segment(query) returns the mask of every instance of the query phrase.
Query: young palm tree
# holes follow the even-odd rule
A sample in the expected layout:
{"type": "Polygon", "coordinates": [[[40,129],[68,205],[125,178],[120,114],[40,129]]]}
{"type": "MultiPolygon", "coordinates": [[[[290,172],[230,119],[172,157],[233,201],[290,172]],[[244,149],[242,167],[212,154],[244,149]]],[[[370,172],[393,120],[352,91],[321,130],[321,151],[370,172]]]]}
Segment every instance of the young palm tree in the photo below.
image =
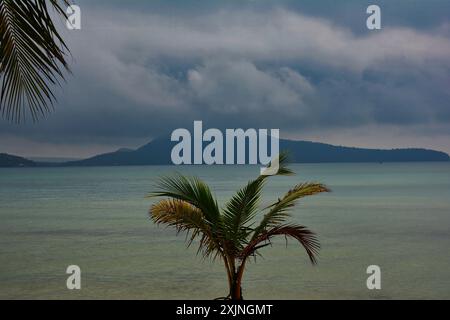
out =
{"type": "Polygon", "coordinates": [[[52,20],[49,9],[53,8],[56,14],[66,18],[64,5],[69,5],[68,0],[0,0],[0,78],[1,82],[0,105],[0,112],[3,118],[18,122],[29,112],[34,120],[50,111],[55,98],[51,86],[55,84],[59,84],[59,80],[64,80],[63,70],[69,70],[66,58],[67,46],[58,32],[52,20]]]}
{"type": "MultiPolygon", "coordinates": [[[[311,262],[315,265],[317,252],[320,246],[315,234],[304,226],[288,222],[289,212],[298,199],[311,195],[329,191],[327,187],[321,184],[313,183],[304,183],[298,184],[275,202],[262,210],[266,212],[257,225],[254,221],[259,212],[258,205],[264,184],[269,176],[261,175],[236,193],[221,211],[216,200],[207,185],[199,179],[178,175],[162,178],[157,184],[157,190],[148,196],[153,197],[167,197],[153,205],[150,210],[150,215],[155,223],[176,227],[178,232],[187,232],[187,241],[190,246],[197,238],[199,245],[198,251],[205,257],[220,258],[224,263],[227,274],[229,289],[229,293],[226,299],[241,300],[242,294],[241,283],[246,264],[250,258],[260,254],[261,249],[271,244],[271,240],[276,236],[290,237],[298,241],[306,251],[311,262]]],[[[281,154],[278,175],[289,175],[293,172],[285,166],[286,156],[281,154]]]]}

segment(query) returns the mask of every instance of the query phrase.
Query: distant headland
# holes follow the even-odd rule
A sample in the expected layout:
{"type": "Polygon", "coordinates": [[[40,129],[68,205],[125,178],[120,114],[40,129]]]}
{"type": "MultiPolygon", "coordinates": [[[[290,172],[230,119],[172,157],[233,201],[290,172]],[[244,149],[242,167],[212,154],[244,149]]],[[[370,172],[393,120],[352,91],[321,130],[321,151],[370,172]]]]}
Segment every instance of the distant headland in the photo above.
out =
{"type": "MultiPolygon", "coordinates": [[[[291,162],[296,163],[343,163],[372,162],[376,163],[391,162],[430,162],[435,161],[446,162],[450,161],[449,154],[439,151],[417,148],[393,149],[374,149],[338,146],[322,143],[306,141],[297,141],[280,139],[280,150],[284,150],[289,152],[291,162]]],[[[150,165],[171,165],[171,152],[172,148],[175,143],[170,141],[170,138],[163,137],[155,139],[149,143],[137,149],[122,148],[113,152],[97,155],[86,159],[74,161],[70,161],[58,163],[34,161],[19,156],[0,153],[0,167],[56,167],[79,166],[115,166],[150,165]]]]}

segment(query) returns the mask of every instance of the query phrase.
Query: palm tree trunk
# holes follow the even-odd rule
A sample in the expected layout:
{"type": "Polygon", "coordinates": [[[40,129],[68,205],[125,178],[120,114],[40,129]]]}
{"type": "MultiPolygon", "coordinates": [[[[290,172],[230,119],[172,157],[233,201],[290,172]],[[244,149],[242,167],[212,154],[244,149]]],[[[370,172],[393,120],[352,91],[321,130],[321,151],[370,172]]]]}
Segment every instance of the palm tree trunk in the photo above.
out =
{"type": "Polygon", "coordinates": [[[237,278],[235,278],[232,283],[231,287],[230,288],[230,296],[231,300],[243,300],[242,293],[241,283],[239,282],[237,278]]]}
{"type": "Polygon", "coordinates": [[[229,263],[229,259],[224,255],[223,257],[226,271],[227,271],[227,276],[228,284],[230,289],[230,293],[228,297],[231,297],[231,289],[233,285],[233,275],[234,271],[231,270],[231,267],[229,263]]]}
{"type": "Polygon", "coordinates": [[[243,300],[242,291],[242,279],[245,266],[245,261],[243,261],[241,265],[238,267],[238,271],[234,273],[233,279],[232,280],[232,284],[230,287],[230,296],[232,300],[243,300]]]}

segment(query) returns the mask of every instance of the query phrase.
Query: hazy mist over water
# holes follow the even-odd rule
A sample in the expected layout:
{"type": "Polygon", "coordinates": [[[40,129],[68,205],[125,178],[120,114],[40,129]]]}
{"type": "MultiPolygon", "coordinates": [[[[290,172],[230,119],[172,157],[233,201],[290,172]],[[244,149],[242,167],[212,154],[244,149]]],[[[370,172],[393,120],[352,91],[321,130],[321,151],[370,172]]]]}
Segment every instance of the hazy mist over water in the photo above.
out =
{"type": "MultiPolygon", "coordinates": [[[[196,247],[186,248],[183,235],[176,236],[175,230],[156,227],[150,220],[147,212],[153,200],[145,198],[157,177],[177,171],[198,176],[208,181],[222,205],[239,188],[259,173],[259,167],[238,166],[190,167],[148,166],[142,167],[56,168],[0,169],[0,298],[101,299],[213,299],[227,294],[226,274],[221,262],[211,263],[196,255],[196,247]],[[66,287],[66,267],[73,264],[80,266],[82,274],[82,290],[69,291],[66,287]]],[[[450,163],[386,163],[382,164],[317,164],[291,165],[297,176],[271,178],[265,189],[262,206],[274,201],[298,182],[315,181],[327,184],[334,192],[303,199],[293,212],[293,219],[317,232],[322,244],[318,267],[311,266],[302,248],[292,241],[285,247],[284,238],[262,251],[264,257],[248,265],[243,286],[245,299],[307,299],[334,298],[389,299],[450,299],[450,232],[450,163]],[[370,291],[366,287],[366,267],[373,264],[381,266],[383,289],[370,291]]]]}

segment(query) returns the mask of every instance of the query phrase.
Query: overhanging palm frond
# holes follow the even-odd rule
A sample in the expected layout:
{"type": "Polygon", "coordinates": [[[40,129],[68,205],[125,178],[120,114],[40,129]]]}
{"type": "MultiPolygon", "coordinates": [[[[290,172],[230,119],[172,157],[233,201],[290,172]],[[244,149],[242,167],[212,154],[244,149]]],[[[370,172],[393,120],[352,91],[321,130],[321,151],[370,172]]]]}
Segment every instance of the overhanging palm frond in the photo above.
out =
{"type": "Polygon", "coordinates": [[[214,238],[211,228],[205,219],[201,210],[184,201],[175,199],[165,199],[151,206],[149,213],[153,221],[157,224],[163,224],[176,228],[177,232],[187,232],[188,245],[189,247],[198,236],[200,240],[198,252],[202,251],[204,256],[208,256],[214,252],[220,252],[221,250],[214,238]]]}
{"type": "Polygon", "coordinates": [[[0,76],[1,80],[0,111],[3,118],[18,122],[26,118],[27,113],[31,114],[31,118],[35,121],[40,117],[50,112],[55,98],[51,88],[52,85],[59,85],[59,80],[64,80],[64,70],[69,71],[66,59],[67,46],[57,30],[49,14],[49,7],[54,8],[58,14],[65,16],[63,4],[69,4],[68,0],[0,0],[0,76]]]}
{"type": "Polygon", "coordinates": [[[273,237],[279,235],[296,239],[305,249],[312,264],[316,264],[318,251],[320,248],[320,244],[315,234],[304,226],[292,224],[287,225],[278,225],[262,232],[254,239],[240,252],[239,257],[240,259],[244,260],[250,256],[255,254],[257,250],[270,244],[273,237]]]}
{"type": "Polygon", "coordinates": [[[256,239],[261,233],[269,228],[274,227],[285,222],[290,215],[288,210],[293,207],[298,199],[308,196],[330,191],[327,187],[322,184],[314,183],[303,183],[297,185],[292,189],[286,193],[283,197],[273,204],[267,207],[269,211],[264,217],[258,227],[256,227],[253,235],[252,240],[256,239]]]}

